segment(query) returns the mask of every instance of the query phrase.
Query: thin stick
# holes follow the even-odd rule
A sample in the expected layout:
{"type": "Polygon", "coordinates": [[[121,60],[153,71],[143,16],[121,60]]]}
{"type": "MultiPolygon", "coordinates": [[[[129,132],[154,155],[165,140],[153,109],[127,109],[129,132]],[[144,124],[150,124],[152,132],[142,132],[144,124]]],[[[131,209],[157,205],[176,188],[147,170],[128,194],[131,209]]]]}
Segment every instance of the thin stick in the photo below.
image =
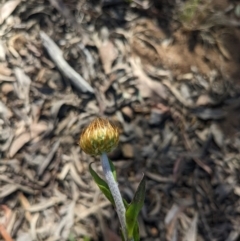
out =
{"type": "Polygon", "coordinates": [[[43,43],[43,45],[47,51],[50,57],[64,76],[70,80],[75,87],[79,90],[83,92],[88,92],[93,94],[94,92],[93,88],[82,78],[82,76],[77,73],[65,60],[62,55],[62,51],[59,48],[49,36],[45,33],[41,31],[40,34],[41,39],[43,43]]]}

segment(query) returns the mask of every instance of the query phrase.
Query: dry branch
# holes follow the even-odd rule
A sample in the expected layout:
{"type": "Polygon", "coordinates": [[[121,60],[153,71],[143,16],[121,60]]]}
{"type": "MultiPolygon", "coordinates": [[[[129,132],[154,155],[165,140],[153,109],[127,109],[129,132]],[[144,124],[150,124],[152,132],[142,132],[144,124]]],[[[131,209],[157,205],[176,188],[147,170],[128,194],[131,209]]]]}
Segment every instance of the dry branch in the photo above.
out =
{"type": "Polygon", "coordinates": [[[46,33],[42,32],[40,32],[40,36],[43,43],[44,48],[46,49],[50,57],[64,76],[69,79],[76,88],[81,91],[84,92],[94,93],[94,91],[92,87],[72,68],[65,60],[62,55],[62,52],[54,42],[46,33]]]}

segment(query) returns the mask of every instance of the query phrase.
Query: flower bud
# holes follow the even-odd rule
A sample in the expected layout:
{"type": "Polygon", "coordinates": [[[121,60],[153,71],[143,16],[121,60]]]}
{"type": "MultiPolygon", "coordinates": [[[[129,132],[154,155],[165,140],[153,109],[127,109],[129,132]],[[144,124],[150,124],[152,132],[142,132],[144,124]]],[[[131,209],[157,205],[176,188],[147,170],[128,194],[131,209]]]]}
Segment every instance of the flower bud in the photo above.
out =
{"type": "Polygon", "coordinates": [[[83,131],[80,137],[79,145],[85,153],[93,155],[100,155],[103,153],[108,153],[112,151],[117,145],[119,141],[119,130],[117,126],[108,120],[103,118],[97,118],[91,122],[83,131]]]}

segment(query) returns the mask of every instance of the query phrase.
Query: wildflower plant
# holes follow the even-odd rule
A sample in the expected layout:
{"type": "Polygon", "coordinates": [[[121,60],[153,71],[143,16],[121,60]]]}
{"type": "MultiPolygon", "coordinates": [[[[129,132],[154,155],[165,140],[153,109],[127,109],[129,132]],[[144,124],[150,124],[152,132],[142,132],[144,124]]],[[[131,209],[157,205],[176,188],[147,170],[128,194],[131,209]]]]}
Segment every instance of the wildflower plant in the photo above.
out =
{"type": "Polygon", "coordinates": [[[100,156],[103,171],[105,178],[105,180],[100,177],[92,168],[92,163],[90,163],[89,168],[90,173],[98,187],[115,208],[119,219],[120,225],[121,236],[123,241],[137,241],[140,239],[139,235],[139,231],[137,218],[142,207],[144,202],[145,194],[145,178],[143,177],[139,185],[131,203],[129,203],[124,199],[122,197],[118,187],[116,171],[114,166],[112,162],[108,159],[107,154],[113,150],[118,144],[119,140],[119,128],[114,124],[108,120],[103,118],[97,118],[91,122],[83,131],[80,138],[79,144],[81,148],[85,153],[96,156],[100,156]]]}

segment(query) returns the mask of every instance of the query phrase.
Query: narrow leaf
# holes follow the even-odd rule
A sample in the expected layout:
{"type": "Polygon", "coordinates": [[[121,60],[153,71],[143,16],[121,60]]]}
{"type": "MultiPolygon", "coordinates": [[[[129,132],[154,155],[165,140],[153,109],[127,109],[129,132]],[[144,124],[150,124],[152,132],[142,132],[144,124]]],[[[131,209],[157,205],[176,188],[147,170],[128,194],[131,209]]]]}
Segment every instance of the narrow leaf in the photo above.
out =
{"type": "Polygon", "coordinates": [[[136,222],[133,230],[133,240],[135,241],[139,241],[140,240],[139,229],[138,222],[136,222]]]}
{"type": "Polygon", "coordinates": [[[143,177],[140,183],[132,201],[126,211],[126,218],[128,233],[128,237],[131,238],[133,237],[135,227],[137,224],[137,218],[140,211],[144,203],[145,195],[145,177],[143,177]]]}
{"type": "Polygon", "coordinates": [[[128,208],[130,204],[123,198],[123,202],[126,209],[128,209],[128,208]]]}
{"type": "Polygon", "coordinates": [[[89,168],[90,173],[92,176],[95,182],[98,186],[99,188],[106,197],[111,203],[113,205],[115,205],[114,200],[111,193],[109,188],[106,182],[100,177],[98,175],[92,168],[91,166],[93,163],[94,162],[90,163],[89,168]]]}

